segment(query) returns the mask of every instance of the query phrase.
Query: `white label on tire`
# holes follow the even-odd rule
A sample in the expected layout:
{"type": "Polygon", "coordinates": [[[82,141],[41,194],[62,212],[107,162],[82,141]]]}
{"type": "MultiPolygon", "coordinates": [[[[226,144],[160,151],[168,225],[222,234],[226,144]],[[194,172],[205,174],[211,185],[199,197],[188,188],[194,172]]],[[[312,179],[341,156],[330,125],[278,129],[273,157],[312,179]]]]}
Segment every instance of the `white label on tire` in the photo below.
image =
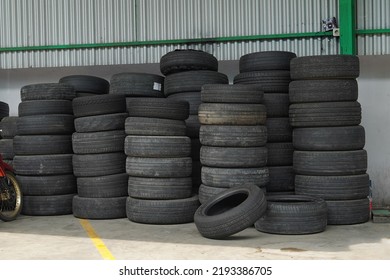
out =
{"type": "Polygon", "coordinates": [[[153,89],[154,90],[162,91],[161,90],[161,86],[163,86],[159,83],[154,82],[153,89]]]}

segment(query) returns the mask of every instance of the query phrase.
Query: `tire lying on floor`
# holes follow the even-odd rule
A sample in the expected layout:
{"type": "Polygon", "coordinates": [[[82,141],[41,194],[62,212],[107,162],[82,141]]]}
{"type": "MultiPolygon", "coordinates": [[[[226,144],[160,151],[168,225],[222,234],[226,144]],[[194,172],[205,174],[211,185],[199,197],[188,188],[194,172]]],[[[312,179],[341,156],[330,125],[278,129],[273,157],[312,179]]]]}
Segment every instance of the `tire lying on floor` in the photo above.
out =
{"type": "Polygon", "coordinates": [[[308,234],[321,232],[325,230],[327,223],[327,203],[322,199],[313,197],[296,195],[271,195],[267,197],[267,210],[264,216],[255,222],[255,228],[259,231],[268,233],[279,234],[308,234]]]}
{"type": "Polygon", "coordinates": [[[265,195],[260,188],[254,185],[248,185],[240,187],[229,188],[213,196],[198,208],[194,216],[195,224],[201,235],[207,238],[218,239],[222,239],[239,232],[252,225],[265,213],[267,206],[265,195]]]}
{"type": "Polygon", "coordinates": [[[126,218],[126,200],[127,196],[117,197],[94,198],[84,197],[79,197],[77,194],[73,199],[73,212],[74,216],[79,218],[98,219],[103,219],[126,218]]]}

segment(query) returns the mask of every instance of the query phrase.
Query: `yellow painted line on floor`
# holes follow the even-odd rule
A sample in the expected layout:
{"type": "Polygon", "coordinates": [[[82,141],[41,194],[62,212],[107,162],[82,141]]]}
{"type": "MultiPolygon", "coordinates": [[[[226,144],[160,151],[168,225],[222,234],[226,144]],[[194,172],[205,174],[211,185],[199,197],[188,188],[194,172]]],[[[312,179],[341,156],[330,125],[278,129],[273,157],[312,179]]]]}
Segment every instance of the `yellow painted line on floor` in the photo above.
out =
{"type": "Polygon", "coordinates": [[[96,248],[99,252],[102,257],[107,260],[115,260],[114,256],[112,254],[109,250],[105,245],[104,243],[97,234],[92,226],[87,219],[80,219],[80,222],[82,226],[87,233],[96,248]]]}

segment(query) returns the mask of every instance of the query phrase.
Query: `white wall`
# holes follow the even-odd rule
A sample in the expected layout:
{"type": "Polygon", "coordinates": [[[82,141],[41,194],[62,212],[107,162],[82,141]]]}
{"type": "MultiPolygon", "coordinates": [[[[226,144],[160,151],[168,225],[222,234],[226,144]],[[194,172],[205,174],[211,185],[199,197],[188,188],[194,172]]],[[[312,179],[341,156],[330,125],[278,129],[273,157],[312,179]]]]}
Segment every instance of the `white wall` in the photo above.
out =
{"type": "MultiPolygon", "coordinates": [[[[364,56],[360,57],[361,67],[361,74],[358,80],[359,84],[359,101],[362,105],[363,115],[362,125],[366,128],[366,149],[368,153],[368,172],[372,181],[373,189],[373,203],[379,205],[390,205],[390,55],[385,56],[364,56]]],[[[143,72],[159,74],[159,64],[145,64],[143,65],[101,66],[85,67],[59,68],[45,68],[13,70],[0,70],[0,100],[10,104],[10,115],[17,115],[17,107],[20,101],[20,96],[19,91],[22,86],[28,84],[46,82],[56,82],[63,76],[75,74],[86,74],[99,76],[109,80],[113,74],[121,72],[143,72]]],[[[231,81],[234,75],[238,73],[238,61],[224,61],[220,63],[220,71],[228,75],[231,81]]]]}

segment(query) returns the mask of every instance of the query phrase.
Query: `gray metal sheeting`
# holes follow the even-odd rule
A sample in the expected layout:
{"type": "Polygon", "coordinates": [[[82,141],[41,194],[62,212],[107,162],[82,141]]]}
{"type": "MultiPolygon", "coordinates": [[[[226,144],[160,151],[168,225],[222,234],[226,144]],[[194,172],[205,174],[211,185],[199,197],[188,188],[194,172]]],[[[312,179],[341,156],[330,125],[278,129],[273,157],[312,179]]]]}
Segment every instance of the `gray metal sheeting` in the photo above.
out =
{"type": "MultiPolygon", "coordinates": [[[[0,0],[0,47],[46,46],[55,45],[84,44],[202,38],[312,32],[322,31],[321,19],[338,15],[338,0],[332,0],[61,0],[0,0]]],[[[301,39],[253,41],[201,44],[106,48],[38,51],[0,52],[0,69],[35,67],[77,66],[147,63],[158,63],[161,56],[167,52],[176,48],[189,48],[201,49],[211,52],[220,60],[235,60],[245,53],[267,50],[287,50],[295,52],[300,55],[338,54],[338,43],[336,38],[301,38],[301,39]]],[[[388,37],[380,39],[360,36],[359,41],[359,52],[366,54],[381,52],[390,53],[388,37]]],[[[382,3],[379,10],[372,11],[372,19],[365,19],[366,28],[383,28],[384,22],[379,22],[374,15],[380,13],[388,22],[390,10],[386,0],[374,0],[382,3]]],[[[370,9],[370,1],[358,0],[358,15],[364,18],[365,12],[361,8],[370,9]]]]}

